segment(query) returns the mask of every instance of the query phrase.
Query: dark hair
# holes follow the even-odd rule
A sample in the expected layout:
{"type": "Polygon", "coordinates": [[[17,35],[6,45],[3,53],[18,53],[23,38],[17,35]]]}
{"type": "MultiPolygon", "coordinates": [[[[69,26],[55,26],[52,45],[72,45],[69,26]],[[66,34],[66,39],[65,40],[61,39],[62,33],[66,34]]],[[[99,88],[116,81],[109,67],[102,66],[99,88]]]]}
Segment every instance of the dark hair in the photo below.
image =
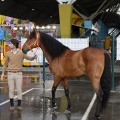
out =
{"type": "Polygon", "coordinates": [[[10,41],[14,46],[15,44],[15,46],[17,49],[19,45],[19,41],[16,39],[11,39],[10,41]]]}

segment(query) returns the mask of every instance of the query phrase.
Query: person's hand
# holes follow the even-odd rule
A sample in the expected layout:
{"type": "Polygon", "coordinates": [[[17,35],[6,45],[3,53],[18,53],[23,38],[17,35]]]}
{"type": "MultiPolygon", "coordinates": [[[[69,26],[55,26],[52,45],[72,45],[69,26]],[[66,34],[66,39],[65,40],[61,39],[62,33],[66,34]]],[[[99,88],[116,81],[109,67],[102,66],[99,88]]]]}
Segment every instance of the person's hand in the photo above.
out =
{"type": "Polygon", "coordinates": [[[4,78],[4,74],[2,74],[1,76],[1,80],[2,82],[4,78]]]}
{"type": "Polygon", "coordinates": [[[34,59],[37,59],[37,55],[36,56],[35,54],[34,59]]]}

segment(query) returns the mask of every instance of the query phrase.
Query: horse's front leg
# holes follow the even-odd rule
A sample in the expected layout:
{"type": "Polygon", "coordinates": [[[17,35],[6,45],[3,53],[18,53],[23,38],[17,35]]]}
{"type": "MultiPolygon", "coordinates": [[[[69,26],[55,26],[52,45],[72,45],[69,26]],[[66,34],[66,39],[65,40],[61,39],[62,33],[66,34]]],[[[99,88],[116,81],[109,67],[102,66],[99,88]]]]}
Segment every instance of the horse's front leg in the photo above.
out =
{"type": "Polygon", "coordinates": [[[67,100],[68,104],[67,109],[65,112],[66,113],[70,113],[71,103],[70,99],[69,94],[68,81],[67,79],[64,79],[63,82],[64,89],[67,100]]]}
{"type": "Polygon", "coordinates": [[[61,81],[61,79],[59,78],[54,77],[54,83],[52,89],[52,108],[53,110],[51,111],[55,112],[56,107],[57,109],[55,98],[55,93],[58,86],[61,81]]]}
{"type": "Polygon", "coordinates": [[[53,111],[57,108],[55,100],[55,94],[57,87],[53,85],[52,90],[52,105],[53,111]]]}

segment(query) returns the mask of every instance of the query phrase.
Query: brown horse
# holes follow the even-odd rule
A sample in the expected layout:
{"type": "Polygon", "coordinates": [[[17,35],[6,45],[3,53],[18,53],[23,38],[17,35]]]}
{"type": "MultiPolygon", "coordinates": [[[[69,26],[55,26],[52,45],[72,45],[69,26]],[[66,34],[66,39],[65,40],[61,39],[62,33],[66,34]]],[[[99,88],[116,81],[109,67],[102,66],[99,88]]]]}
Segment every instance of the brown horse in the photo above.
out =
{"type": "Polygon", "coordinates": [[[100,114],[104,108],[106,108],[107,103],[110,95],[110,87],[111,77],[111,73],[110,56],[107,51],[97,48],[95,48],[89,47],[82,50],[80,50],[74,51],[65,46],[52,37],[44,33],[37,31],[33,31],[23,46],[22,50],[25,54],[30,50],[33,48],[40,47],[43,51],[44,54],[49,63],[49,68],[53,75],[54,81],[54,83],[52,89],[52,106],[53,110],[54,110],[56,106],[55,101],[55,93],[58,86],[60,82],[62,82],[64,86],[65,94],[67,98],[68,104],[67,111],[71,112],[70,111],[71,103],[70,101],[68,85],[68,79],[66,78],[72,77],[76,77],[84,75],[87,75],[90,79],[94,90],[97,96],[97,103],[95,115],[94,120],[100,119],[99,118],[100,114]]]}

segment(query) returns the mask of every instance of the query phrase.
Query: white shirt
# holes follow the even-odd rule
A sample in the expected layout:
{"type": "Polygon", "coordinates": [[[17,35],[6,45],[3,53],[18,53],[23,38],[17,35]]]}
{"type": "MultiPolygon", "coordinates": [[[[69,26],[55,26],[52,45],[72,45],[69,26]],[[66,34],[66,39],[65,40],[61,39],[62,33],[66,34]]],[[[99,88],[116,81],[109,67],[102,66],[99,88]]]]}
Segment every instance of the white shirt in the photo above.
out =
{"type": "Polygon", "coordinates": [[[18,52],[18,48],[16,51],[11,50],[12,53],[15,54],[18,52]]]}

